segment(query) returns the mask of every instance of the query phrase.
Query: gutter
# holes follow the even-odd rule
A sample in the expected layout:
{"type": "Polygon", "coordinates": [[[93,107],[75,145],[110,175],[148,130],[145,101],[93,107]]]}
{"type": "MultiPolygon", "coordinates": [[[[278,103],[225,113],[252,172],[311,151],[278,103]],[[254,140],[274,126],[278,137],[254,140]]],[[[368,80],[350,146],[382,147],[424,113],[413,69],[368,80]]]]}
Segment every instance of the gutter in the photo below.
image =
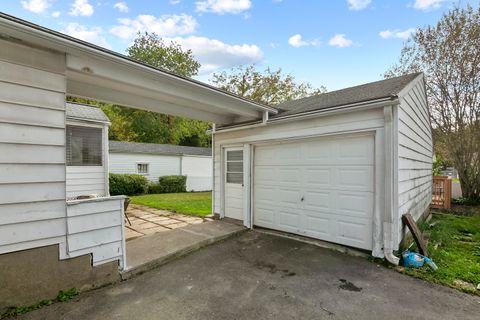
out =
{"type": "MultiPolygon", "coordinates": [[[[338,106],[326,109],[316,110],[302,113],[294,114],[272,118],[267,118],[265,122],[265,117],[260,121],[251,122],[244,124],[233,125],[222,128],[216,128],[215,132],[228,132],[249,129],[260,127],[270,124],[294,121],[302,119],[306,119],[315,117],[324,116],[346,112],[354,111],[358,109],[367,110],[391,105],[398,101],[398,97],[394,96],[383,98],[368,101],[338,106]]],[[[210,129],[207,133],[213,133],[210,129]]]]}

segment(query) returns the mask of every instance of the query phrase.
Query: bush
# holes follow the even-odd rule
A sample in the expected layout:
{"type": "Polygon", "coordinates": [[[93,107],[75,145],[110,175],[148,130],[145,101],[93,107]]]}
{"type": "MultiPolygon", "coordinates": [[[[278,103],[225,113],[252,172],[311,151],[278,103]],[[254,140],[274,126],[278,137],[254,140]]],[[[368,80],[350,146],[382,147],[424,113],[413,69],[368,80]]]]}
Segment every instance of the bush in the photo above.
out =
{"type": "Polygon", "coordinates": [[[164,193],[163,190],[162,186],[158,183],[150,183],[148,187],[148,193],[151,194],[155,194],[164,193]]]}
{"type": "Polygon", "coordinates": [[[135,174],[119,174],[109,173],[109,187],[111,195],[135,195],[147,193],[149,184],[147,178],[141,175],[135,174]]]}
{"type": "Polygon", "coordinates": [[[159,183],[157,184],[154,183],[149,185],[149,188],[148,192],[152,194],[163,193],[177,193],[186,192],[186,183],[187,177],[179,175],[174,175],[170,176],[165,176],[159,177],[159,183]]]}

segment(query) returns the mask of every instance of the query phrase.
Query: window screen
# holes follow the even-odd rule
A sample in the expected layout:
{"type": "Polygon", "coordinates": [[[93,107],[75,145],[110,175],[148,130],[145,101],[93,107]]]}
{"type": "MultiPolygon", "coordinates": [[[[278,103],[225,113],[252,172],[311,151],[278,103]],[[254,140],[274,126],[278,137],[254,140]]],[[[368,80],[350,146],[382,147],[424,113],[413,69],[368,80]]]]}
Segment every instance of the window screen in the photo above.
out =
{"type": "Polygon", "coordinates": [[[66,153],[67,166],[99,166],[103,165],[102,152],[102,128],[95,128],[76,126],[67,126],[66,153]]]}
{"type": "Polygon", "coordinates": [[[138,163],[137,166],[137,173],[140,174],[148,174],[148,170],[149,166],[147,163],[138,163]]]}
{"type": "Polygon", "coordinates": [[[226,156],[227,157],[226,162],[226,182],[229,183],[239,184],[243,184],[243,150],[233,150],[231,151],[227,151],[226,156]]]}

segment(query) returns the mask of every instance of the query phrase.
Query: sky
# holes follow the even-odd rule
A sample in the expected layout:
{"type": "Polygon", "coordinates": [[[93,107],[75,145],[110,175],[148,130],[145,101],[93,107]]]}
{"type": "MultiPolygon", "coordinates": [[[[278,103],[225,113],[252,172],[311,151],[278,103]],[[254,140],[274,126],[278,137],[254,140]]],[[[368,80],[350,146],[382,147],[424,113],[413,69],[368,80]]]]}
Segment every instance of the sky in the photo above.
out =
{"type": "MultiPolygon", "coordinates": [[[[260,70],[270,67],[291,74],[300,82],[309,82],[315,87],[325,86],[329,91],[382,79],[382,75],[398,58],[404,42],[417,28],[436,24],[443,14],[455,5],[465,6],[470,1],[428,0],[191,0],[0,0],[0,11],[124,54],[138,32],[155,32],[167,41],[176,41],[184,48],[192,50],[195,57],[202,65],[197,79],[208,82],[214,72],[220,72],[240,65],[255,64],[260,70]]],[[[476,6],[479,2],[471,1],[472,5],[476,6]]]]}

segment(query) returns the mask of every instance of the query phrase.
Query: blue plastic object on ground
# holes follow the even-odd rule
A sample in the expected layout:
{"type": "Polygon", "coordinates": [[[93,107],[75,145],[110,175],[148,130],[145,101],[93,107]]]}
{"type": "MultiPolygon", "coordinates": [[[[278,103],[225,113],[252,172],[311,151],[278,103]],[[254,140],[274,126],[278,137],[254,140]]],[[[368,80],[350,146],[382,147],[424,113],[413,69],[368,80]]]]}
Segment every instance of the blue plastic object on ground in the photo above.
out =
{"type": "Polygon", "coordinates": [[[417,253],[407,250],[402,254],[403,258],[404,266],[407,267],[411,267],[418,268],[424,265],[425,261],[424,257],[417,253]]]}
{"type": "Polygon", "coordinates": [[[405,267],[409,267],[418,268],[424,265],[425,263],[434,270],[437,270],[438,268],[434,262],[429,258],[421,255],[415,252],[412,252],[408,250],[405,250],[402,255],[404,264],[405,267]]]}

